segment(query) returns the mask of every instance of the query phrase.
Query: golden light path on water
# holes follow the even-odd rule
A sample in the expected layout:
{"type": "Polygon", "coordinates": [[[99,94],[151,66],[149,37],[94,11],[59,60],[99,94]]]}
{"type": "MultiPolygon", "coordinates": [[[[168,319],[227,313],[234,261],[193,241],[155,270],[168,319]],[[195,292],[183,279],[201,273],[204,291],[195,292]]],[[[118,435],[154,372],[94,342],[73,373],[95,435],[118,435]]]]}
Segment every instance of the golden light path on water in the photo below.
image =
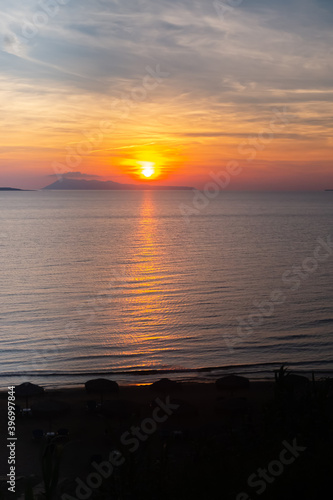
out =
{"type": "Polygon", "coordinates": [[[135,231],[131,238],[132,243],[126,250],[126,256],[130,264],[126,268],[126,277],[123,281],[122,291],[118,297],[121,315],[128,326],[126,337],[126,345],[123,352],[117,354],[131,357],[136,355],[140,352],[146,355],[140,368],[150,368],[156,366],[156,359],[162,357],[165,350],[174,350],[172,343],[174,336],[170,328],[170,313],[175,307],[175,302],[182,302],[174,297],[177,293],[177,287],[170,276],[178,272],[174,269],[170,269],[170,257],[169,252],[171,248],[169,241],[170,236],[158,219],[156,207],[156,199],[151,191],[145,191],[142,197],[135,231]]]}

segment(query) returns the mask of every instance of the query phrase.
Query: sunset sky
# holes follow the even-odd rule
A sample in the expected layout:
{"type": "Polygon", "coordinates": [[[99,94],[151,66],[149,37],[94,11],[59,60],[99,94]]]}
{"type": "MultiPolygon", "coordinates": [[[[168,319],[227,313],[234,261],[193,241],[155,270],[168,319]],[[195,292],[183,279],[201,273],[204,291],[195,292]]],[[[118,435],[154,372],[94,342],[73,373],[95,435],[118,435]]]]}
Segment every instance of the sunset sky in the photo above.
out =
{"type": "Polygon", "coordinates": [[[186,185],[203,188],[211,172],[222,172],[231,160],[237,161],[243,172],[233,178],[228,189],[318,189],[333,188],[332,138],[333,118],[333,30],[333,0],[231,0],[224,2],[200,0],[77,0],[1,1],[1,86],[0,95],[2,128],[0,156],[0,186],[40,188],[56,180],[59,173],[68,177],[129,182],[153,182],[170,185],[186,185]]]}

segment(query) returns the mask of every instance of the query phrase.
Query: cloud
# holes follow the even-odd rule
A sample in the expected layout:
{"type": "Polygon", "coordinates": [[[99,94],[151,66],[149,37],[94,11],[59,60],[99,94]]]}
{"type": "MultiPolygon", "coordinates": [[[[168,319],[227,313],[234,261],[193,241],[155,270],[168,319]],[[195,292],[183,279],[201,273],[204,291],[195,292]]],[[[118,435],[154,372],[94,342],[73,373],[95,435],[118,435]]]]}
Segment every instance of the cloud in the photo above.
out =
{"type": "MultiPolygon", "coordinates": [[[[331,86],[331,65],[329,60],[333,37],[326,23],[333,10],[329,3],[305,0],[300,10],[298,1],[280,2],[244,1],[222,20],[217,16],[213,2],[189,2],[185,0],[174,2],[158,1],[134,2],[90,2],[83,0],[59,8],[59,13],[48,21],[45,26],[35,26],[36,34],[28,44],[29,56],[36,66],[34,73],[29,75],[23,70],[26,78],[37,78],[40,71],[43,78],[48,64],[48,79],[61,81],[63,85],[99,93],[107,93],[124,80],[134,81],[144,73],[145,65],[159,63],[173,72],[171,92],[179,92],[188,86],[194,94],[220,97],[227,90],[234,92],[233,101],[238,102],[237,97],[241,90],[251,90],[251,85],[258,90],[254,100],[259,99],[261,90],[308,88],[326,88],[331,86]]],[[[22,39],[23,23],[31,23],[33,33],[33,19],[39,6],[19,8],[14,5],[6,9],[6,25],[14,37],[22,39]]],[[[290,101],[294,99],[291,95],[285,97],[290,101]]]]}
{"type": "MultiPolygon", "coordinates": [[[[227,137],[244,138],[248,138],[253,136],[253,131],[248,130],[250,131],[242,133],[232,132],[231,133],[225,132],[203,132],[205,131],[199,132],[186,132],[181,134],[182,136],[191,137],[227,137]]],[[[274,133],[274,137],[277,138],[293,140],[309,141],[314,139],[312,136],[299,134],[287,133],[274,133]]]]}
{"type": "MultiPolygon", "coordinates": [[[[290,129],[276,135],[276,140],[291,139],[312,143],[333,135],[333,125],[331,108],[333,97],[332,71],[333,61],[333,3],[329,0],[244,0],[220,18],[212,0],[94,0],[69,1],[43,22],[41,2],[37,0],[11,2],[0,0],[2,34],[0,60],[2,70],[0,102],[5,129],[4,143],[30,151],[39,144],[48,166],[55,160],[63,162],[67,155],[68,144],[79,143],[103,121],[115,122],[117,126],[94,150],[104,152],[134,144],[152,141],[175,145],[186,152],[197,144],[190,140],[197,137],[203,143],[222,137],[235,142],[268,126],[274,107],[286,107],[290,116],[290,129]],[[143,101],[134,101],[131,92],[142,86],[148,67],[157,68],[170,74],[154,89],[147,91],[143,101]],[[124,118],[112,105],[116,98],[127,104],[130,113],[124,118]],[[48,147],[53,150],[53,157],[45,151],[48,147]]],[[[113,173],[105,152],[104,170],[113,173]]],[[[92,170],[91,164],[83,167],[92,170]]]]}

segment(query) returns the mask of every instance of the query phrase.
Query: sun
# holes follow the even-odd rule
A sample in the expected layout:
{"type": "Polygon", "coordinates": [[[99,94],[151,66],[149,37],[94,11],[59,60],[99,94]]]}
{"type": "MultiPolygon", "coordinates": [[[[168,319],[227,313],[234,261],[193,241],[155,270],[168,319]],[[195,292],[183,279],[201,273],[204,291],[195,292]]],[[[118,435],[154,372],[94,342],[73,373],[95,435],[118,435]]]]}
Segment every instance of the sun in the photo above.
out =
{"type": "Polygon", "coordinates": [[[155,173],[155,167],[154,169],[155,162],[141,161],[139,162],[138,162],[142,167],[141,173],[144,177],[149,178],[155,173]]]}
{"type": "Polygon", "coordinates": [[[148,178],[152,176],[154,172],[154,169],[151,167],[147,167],[142,170],[142,174],[146,177],[148,178]]]}

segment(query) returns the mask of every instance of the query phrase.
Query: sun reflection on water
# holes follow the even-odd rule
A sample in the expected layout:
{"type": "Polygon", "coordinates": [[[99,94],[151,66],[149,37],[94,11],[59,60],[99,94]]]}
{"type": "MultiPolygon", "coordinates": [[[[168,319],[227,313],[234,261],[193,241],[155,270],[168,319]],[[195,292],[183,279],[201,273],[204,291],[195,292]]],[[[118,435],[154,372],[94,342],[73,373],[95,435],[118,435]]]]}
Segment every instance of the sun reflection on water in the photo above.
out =
{"type": "Polygon", "coordinates": [[[131,236],[131,245],[127,252],[130,264],[128,268],[129,278],[124,284],[120,299],[122,306],[122,315],[127,324],[130,333],[126,335],[126,341],[123,345],[123,352],[118,354],[129,356],[141,354],[145,356],[140,364],[140,368],[151,368],[158,365],[163,354],[167,350],[175,350],[170,343],[171,339],[168,313],[172,306],[169,292],[174,288],[170,274],[166,266],[169,251],[168,234],[163,223],[158,217],[156,211],[156,206],[153,193],[149,190],[142,192],[142,201],[138,211],[139,217],[135,230],[131,236]]]}

